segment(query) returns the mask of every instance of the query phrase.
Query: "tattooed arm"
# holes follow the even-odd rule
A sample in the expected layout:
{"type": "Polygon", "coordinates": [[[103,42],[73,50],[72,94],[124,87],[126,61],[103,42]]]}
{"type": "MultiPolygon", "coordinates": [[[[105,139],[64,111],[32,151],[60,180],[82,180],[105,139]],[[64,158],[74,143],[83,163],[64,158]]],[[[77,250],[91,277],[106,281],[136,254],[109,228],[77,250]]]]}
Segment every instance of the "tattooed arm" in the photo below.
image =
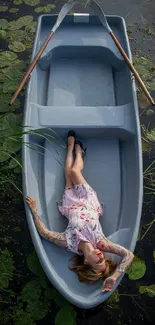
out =
{"type": "Polygon", "coordinates": [[[126,271],[126,270],[130,265],[134,257],[134,254],[127,249],[120,245],[116,244],[115,244],[110,241],[103,235],[103,240],[100,240],[97,245],[98,249],[102,250],[105,252],[116,254],[116,255],[121,256],[121,260],[119,264],[117,266],[114,273],[111,276],[106,279],[104,283],[104,287],[102,291],[103,292],[112,290],[117,280],[122,273],[126,271]]]}
{"type": "Polygon", "coordinates": [[[34,220],[34,222],[39,233],[42,237],[50,241],[59,246],[67,248],[67,244],[66,240],[65,235],[64,233],[60,233],[52,231],[50,231],[46,228],[41,219],[39,215],[38,214],[36,206],[36,200],[29,196],[27,196],[26,199],[26,201],[32,213],[34,220]]]}
{"type": "Polygon", "coordinates": [[[115,254],[121,257],[121,261],[118,265],[116,269],[117,272],[123,273],[128,268],[132,261],[134,257],[134,255],[132,252],[120,245],[110,242],[104,235],[103,240],[100,240],[97,245],[99,249],[104,250],[102,251],[107,252],[115,254]]]}

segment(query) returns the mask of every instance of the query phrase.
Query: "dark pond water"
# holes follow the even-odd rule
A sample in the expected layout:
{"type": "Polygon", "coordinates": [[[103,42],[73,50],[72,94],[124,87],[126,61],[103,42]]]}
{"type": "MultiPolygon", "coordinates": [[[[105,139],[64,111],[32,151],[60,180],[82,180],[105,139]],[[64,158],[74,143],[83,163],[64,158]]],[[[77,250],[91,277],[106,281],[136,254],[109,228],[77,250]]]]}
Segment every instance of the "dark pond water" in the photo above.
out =
{"type": "MultiPolygon", "coordinates": [[[[20,131],[24,101],[24,90],[14,105],[10,114],[4,116],[11,109],[8,104],[9,100],[30,60],[37,18],[40,14],[49,12],[57,13],[65,1],[29,0],[8,0],[0,2],[0,11],[1,15],[0,26],[1,48],[4,52],[0,52],[0,94],[1,104],[0,111],[3,117],[0,120],[0,161],[1,165],[0,180],[0,206],[1,210],[0,237],[0,324],[29,325],[41,324],[52,325],[92,325],[115,324],[121,325],[134,324],[154,323],[155,319],[155,209],[154,195],[155,191],[154,176],[154,163],[147,173],[146,169],[154,162],[155,149],[155,130],[154,126],[155,118],[154,111],[147,103],[141,92],[138,93],[143,140],[144,176],[144,200],[141,225],[135,253],[140,260],[135,261],[131,275],[126,275],[118,289],[109,301],[90,311],[81,310],[72,306],[64,300],[50,284],[44,275],[34,251],[26,221],[22,195],[13,185],[22,190],[20,159],[20,141],[14,141],[10,139],[15,131],[20,131]],[[3,151],[7,149],[12,154],[9,158],[3,151]]],[[[155,90],[155,63],[154,59],[155,47],[155,32],[154,19],[155,5],[154,0],[126,0],[110,1],[100,1],[106,14],[112,14],[121,15],[126,19],[134,63],[153,95],[155,90]]],[[[80,12],[87,11],[77,6],[75,11],[80,12]]]]}

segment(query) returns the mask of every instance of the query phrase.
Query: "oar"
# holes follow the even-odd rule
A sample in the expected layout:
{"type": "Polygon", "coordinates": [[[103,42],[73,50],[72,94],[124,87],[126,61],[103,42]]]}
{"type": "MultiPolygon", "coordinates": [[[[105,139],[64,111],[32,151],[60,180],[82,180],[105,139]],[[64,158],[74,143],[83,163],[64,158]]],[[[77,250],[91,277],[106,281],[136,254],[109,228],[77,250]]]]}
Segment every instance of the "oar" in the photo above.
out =
{"type": "Polygon", "coordinates": [[[102,9],[98,3],[94,0],[90,0],[92,1],[88,1],[87,3],[93,10],[99,18],[104,27],[108,32],[111,36],[116,45],[123,57],[130,69],[134,75],[140,86],[148,99],[152,105],[155,105],[155,103],[152,97],[148,91],[144,83],[140,77],[138,73],[131,62],[128,57],[118,40],[113,32],[110,27],[108,23],[104,13],[102,9]]]}
{"type": "Polygon", "coordinates": [[[42,54],[47,46],[47,45],[55,32],[60,25],[62,21],[69,11],[72,9],[76,2],[75,0],[69,0],[62,8],[59,13],[58,17],[55,24],[52,29],[50,33],[44,42],[38,53],[36,55],[29,67],[23,79],[16,90],[12,97],[10,101],[10,105],[12,105],[14,102],[16,98],[23,88],[26,82],[27,82],[30,75],[36,65],[42,54]]]}

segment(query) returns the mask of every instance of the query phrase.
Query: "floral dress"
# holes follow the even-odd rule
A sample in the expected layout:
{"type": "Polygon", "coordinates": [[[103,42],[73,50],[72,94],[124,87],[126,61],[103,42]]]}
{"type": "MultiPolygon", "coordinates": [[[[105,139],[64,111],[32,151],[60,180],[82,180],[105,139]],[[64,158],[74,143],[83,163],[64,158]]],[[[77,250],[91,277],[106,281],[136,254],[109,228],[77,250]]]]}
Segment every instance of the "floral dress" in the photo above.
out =
{"type": "Polygon", "coordinates": [[[62,202],[58,204],[59,211],[69,220],[68,226],[65,231],[65,235],[67,243],[67,248],[71,251],[80,255],[82,254],[78,250],[78,248],[80,241],[87,241],[92,243],[95,249],[97,246],[97,241],[101,238],[102,234],[102,230],[101,226],[99,222],[99,218],[103,213],[103,204],[100,204],[96,193],[88,184],[79,184],[81,185],[76,185],[72,187],[65,190],[63,197],[62,202]]]}

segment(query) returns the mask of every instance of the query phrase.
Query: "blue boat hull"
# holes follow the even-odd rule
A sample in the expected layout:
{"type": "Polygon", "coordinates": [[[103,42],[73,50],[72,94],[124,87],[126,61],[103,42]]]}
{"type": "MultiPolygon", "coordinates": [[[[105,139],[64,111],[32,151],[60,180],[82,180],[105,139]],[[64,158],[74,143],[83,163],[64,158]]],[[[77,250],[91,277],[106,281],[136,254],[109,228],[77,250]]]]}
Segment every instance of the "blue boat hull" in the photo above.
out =
{"type": "MultiPolygon", "coordinates": [[[[142,178],[142,157],[140,128],[135,84],[130,72],[109,35],[105,30],[96,16],[77,14],[67,16],[49,43],[44,53],[32,74],[28,87],[25,106],[24,125],[25,130],[31,129],[31,134],[24,135],[24,142],[29,143],[26,147],[23,142],[23,163],[24,167],[23,178],[24,195],[30,195],[36,198],[39,212],[46,226],[51,230],[62,232],[67,225],[67,220],[58,212],[56,202],[61,199],[64,188],[64,164],[66,152],[65,139],[67,133],[70,128],[74,128],[77,135],[88,149],[85,161],[84,175],[90,184],[97,192],[100,200],[105,202],[105,210],[101,222],[105,235],[115,242],[121,244],[134,251],[138,233],[141,215],[143,189],[142,178]]],[[[52,284],[57,288],[62,295],[72,303],[81,308],[92,308],[106,300],[112,294],[109,292],[104,294],[100,293],[103,283],[99,281],[92,285],[80,283],[76,275],[68,269],[69,260],[73,254],[41,238],[36,230],[30,210],[25,206],[28,223],[34,246],[44,270],[52,284]]],[[[44,15],[39,18],[33,52],[34,57],[56,20],[56,15],[44,15]]],[[[131,54],[124,21],[121,17],[113,16],[107,16],[108,22],[111,28],[117,36],[130,59],[131,54]]],[[[122,277],[121,276],[116,285],[118,285],[122,277]]]]}

